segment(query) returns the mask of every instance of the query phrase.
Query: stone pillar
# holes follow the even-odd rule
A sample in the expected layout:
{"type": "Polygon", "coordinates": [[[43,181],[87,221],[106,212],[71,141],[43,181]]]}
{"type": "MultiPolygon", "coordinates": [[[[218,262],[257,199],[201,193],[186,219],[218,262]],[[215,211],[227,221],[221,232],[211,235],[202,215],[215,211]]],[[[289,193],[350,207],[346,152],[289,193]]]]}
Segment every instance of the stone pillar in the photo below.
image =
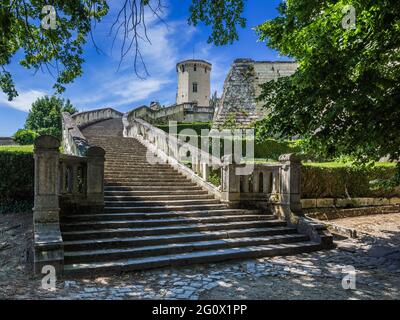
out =
{"type": "Polygon", "coordinates": [[[104,173],[105,151],[100,147],[94,147],[89,148],[86,154],[87,158],[87,194],[88,208],[93,212],[102,212],[104,207],[104,173]]]}
{"type": "Polygon", "coordinates": [[[55,138],[51,136],[41,136],[35,140],[34,154],[35,166],[34,205],[33,211],[34,233],[34,270],[36,274],[41,274],[42,267],[49,264],[55,268],[57,276],[61,275],[63,271],[64,258],[63,245],[60,229],[59,215],[60,211],[59,204],[59,152],[60,142],[55,138]]]}
{"type": "Polygon", "coordinates": [[[301,159],[294,154],[285,154],[280,156],[279,160],[282,164],[280,172],[280,189],[281,201],[282,205],[286,206],[292,213],[299,214],[301,213],[301,203],[300,199],[301,195],[301,159]]]}
{"type": "Polygon", "coordinates": [[[207,181],[210,171],[210,167],[209,167],[208,163],[201,163],[201,170],[202,178],[207,181]]]}
{"type": "Polygon", "coordinates": [[[236,168],[232,161],[232,155],[222,157],[222,162],[221,174],[222,180],[222,201],[227,203],[233,207],[238,206],[240,201],[240,176],[236,174],[236,168]]]}

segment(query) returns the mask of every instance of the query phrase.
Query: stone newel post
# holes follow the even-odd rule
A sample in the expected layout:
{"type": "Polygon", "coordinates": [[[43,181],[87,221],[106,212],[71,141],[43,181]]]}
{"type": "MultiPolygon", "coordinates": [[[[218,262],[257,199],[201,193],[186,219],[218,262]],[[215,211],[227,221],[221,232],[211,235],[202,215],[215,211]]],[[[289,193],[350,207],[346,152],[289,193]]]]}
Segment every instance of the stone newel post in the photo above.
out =
{"type": "Polygon", "coordinates": [[[296,213],[301,213],[301,203],[300,199],[301,195],[301,159],[294,154],[285,154],[280,156],[279,160],[282,164],[281,173],[281,200],[283,205],[289,208],[291,212],[296,213]]]}
{"type": "Polygon", "coordinates": [[[90,209],[96,212],[101,212],[104,207],[104,185],[103,187],[104,176],[105,150],[99,147],[90,147],[87,151],[86,155],[88,159],[87,162],[87,200],[90,205],[90,209]]]}
{"type": "Polygon", "coordinates": [[[237,205],[240,201],[240,176],[236,174],[236,166],[232,162],[233,159],[231,155],[227,155],[222,158],[222,166],[221,170],[222,170],[221,176],[222,180],[222,201],[226,202],[233,206],[237,205]]]}
{"type": "Polygon", "coordinates": [[[64,257],[62,239],[60,229],[59,214],[60,210],[59,205],[58,191],[59,183],[59,152],[60,142],[55,138],[51,136],[41,136],[35,140],[34,154],[35,166],[34,205],[33,211],[34,229],[34,269],[36,274],[40,274],[43,266],[50,265],[54,267],[58,275],[62,274],[64,257]]]}

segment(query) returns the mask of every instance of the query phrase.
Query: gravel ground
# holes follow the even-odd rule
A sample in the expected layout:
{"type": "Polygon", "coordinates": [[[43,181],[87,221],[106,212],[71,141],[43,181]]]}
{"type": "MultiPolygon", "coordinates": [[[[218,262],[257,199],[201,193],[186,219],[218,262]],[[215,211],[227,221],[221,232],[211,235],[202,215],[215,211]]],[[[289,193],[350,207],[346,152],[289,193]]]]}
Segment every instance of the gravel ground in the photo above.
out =
{"type": "Polygon", "coordinates": [[[0,299],[182,299],[336,299],[400,299],[400,254],[399,249],[400,213],[335,220],[335,223],[358,228],[363,236],[358,239],[338,239],[336,249],[292,256],[235,261],[223,263],[136,272],[108,277],[100,277],[58,280],[55,292],[41,289],[41,279],[32,277],[31,260],[32,218],[31,214],[10,215],[0,215],[0,299]],[[354,266],[356,289],[345,290],[342,286],[342,278],[348,274],[342,271],[347,266],[354,266]]]}

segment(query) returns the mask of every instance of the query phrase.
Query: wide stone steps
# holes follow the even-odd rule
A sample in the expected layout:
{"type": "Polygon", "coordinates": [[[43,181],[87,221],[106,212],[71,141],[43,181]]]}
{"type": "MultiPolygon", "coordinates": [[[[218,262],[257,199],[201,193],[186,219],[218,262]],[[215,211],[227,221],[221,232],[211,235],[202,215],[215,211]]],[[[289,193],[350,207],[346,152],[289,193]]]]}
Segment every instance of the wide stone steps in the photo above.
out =
{"type": "Polygon", "coordinates": [[[68,251],[72,251],[93,250],[111,248],[119,248],[134,247],[152,245],[157,245],[161,243],[172,244],[200,241],[206,241],[220,239],[226,239],[248,237],[266,237],[280,235],[290,235],[297,234],[297,230],[289,227],[274,227],[272,228],[248,228],[236,230],[208,231],[182,233],[150,236],[124,237],[104,238],[81,240],[76,240],[64,241],[64,248],[68,251]]]}
{"type": "Polygon", "coordinates": [[[128,193],[128,195],[119,196],[115,195],[109,196],[105,195],[104,200],[107,202],[114,201],[125,202],[146,201],[150,201],[155,202],[153,201],[185,200],[196,200],[213,199],[213,197],[207,194],[189,194],[175,195],[171,194],[167,195],[151,196],[152,195],[133,196],[128,193]]]}
{"type": "Polygon", "coordinates": [[[151,200],[129,201],[105,201],[105,207],[137,207],[158,206],[175,206],[186,205],[188,206],[204,204],[220,204],[219,200],[212,198],[206,199],[175,200],[155,201],[151,200]]]}
{"type": "Polygon", "coordinates": [[[234,259],[239,259],[293,254],[313,251],[319,249],[319,244],[307,241],[307,242],[286,243],[255,246],[239,247],[199,251],[177,254],[145,257],[145,258],[126,259],[114,261],[68,264],[64,268],[66,274],[92,274],[98,272],[105,273],[119,271],[129,271],[162,267],[193,264],[223,261],[234,259]]]}
{"type": "Polygon", "coordinates": [[[150,206],[134,207],[105,207],[104,210],[105,213],[124,213],[147,212],[158,212],[177,211],[200,210],[206,210],[227,209],[227,205],[217,203],[215,204],[209,204],[189,205],[191,206],[183,205],[180,206],[176,205],[150,206]]]}
{"type": "MultiPolygon", "coordinates": [[[[222,223],[229,222],[252,221],[259,221],[268,220],[267,216],[259,215],[235,215],[233,216],[223,216],[205,217],[165,218],[161,219],[129,220],[101,221],[88,221],[68,223],[64,223],[61,228],[65,231],[94,230],[100,230],[106,228],[131,228],[168,226],[198,223],[222,223]]],[[[276,225],[277,221],[271,221],[271,225],[276,225]]]]}
{"type": "Polygon", "coordinates": [[[87,129],[90,144],[103,147],[106,151],[104,196],[105,207],[102,213],[84,213],[62,216],[61,228],[65,253],[65,275],[108,273],[189,264],[223,261],[231,259],[292,254],[319,249],[319,245],[310,241],[307,236],[299,234],[296,229],[290,227],[283,221],[270,214],[263,213],[259,210],[231,209],[201,187],[161,160],[154,165],[147,160],[147,150],[138,140],[122,137],[122,121],[115,119],[100,123],[96,132],[96,124],[83,130],[84,136],[87,129]]]}
{"type": "Polygon", "coordinates": [[[307,236],[295,234],[293,235],[282,235],[266,237],[243,238],[189,242],[176,244],[165,244],[130,248],[108,249],[103,249],[83,251],[68,252],[65,256],[65,263],[70,264],[96,261],[97,262],[124,259],[140,258],[144,257],[176,254],[208,250],[232,248],[237,248],[249,246],[254,246],[276,244],[284,244],[303,241],[308,241],[307,236]]]}
{"type": "Polygon", "coordinates": [[[63,231],[63,239],[67,240],[78,240],[102,238],[127,237],[141,236],[158,235],[173,234],[185,232],[214,231],[229,230],[245,228],[254,228],[259,227],[261,228],[285,226],[286,224],[281,221],[274,221],[276,222],[265,220],[267,221],[246,221],[222,223],[198,224],[191,224],[155,227],[143,228],[119,228],[95,230],[75,231],[63,231]]]}
{"type": "Polygon", "coordinates": [[[197,186],[192,182],[190,181],[152,181],[143,182],[145,181],[116,181],[112,180],[114,181],[105,181],[105,186],[108,187],[129,186],[134,187],[132,186],[141,187],[159,187],[163,188],[174,187],[180,188],[193,187],[197,186]]]}
{"type": "MultiPolygon", "coordinates": [[[[162,191],[174,192],[179,191],[183,189],[180,185],[150,185],[138,186],[132,185],[116,184],[112,184],[110,185],[105,185],[105,192],[118,192],[122,191],[127,192],[127,191],[140,192],[153,191],[153,192],[157,191],[164,192],[162,191]]],[[[192,192],[197,190],[201,191],[201,188],[196,185],[188,185],[184,187],[184,189],[185,190],[192,192]]]]}
{"type": "MultiPolygon", "coordinates": [[[[157,213],[131,213],[91,214],[79,214],[71,215],[64,217],[65,221],[93,221],[97,220],[102,221],[124,220],[149,219],[156,219],[184,217],[207,217],[220,216],[243,215],[255,215],[260,213],[256,210],[228,209],[222,210],[214,210],[204,211],[206,210],[194,211],[165,212],[157,213]]],[[[272,215],[263,215],[265,219],[272,219],[275,217],[272,215]]]]}
{"type": "Polygon", "coordinates": [[[162,196],[162,197],[166,196],[185,195],[189,196],[194,195],[204,195],[209,194],[203,190],[194,188],[188,191],[179,189],[173,190],[168,189],[162,190],[135,190],[131,189],[125,190],[110,190],[110,187],[108,187],[104,194],[106,197],[113,196],[124,196],[141,197],[146,196],[153,197],[162,196]]]}

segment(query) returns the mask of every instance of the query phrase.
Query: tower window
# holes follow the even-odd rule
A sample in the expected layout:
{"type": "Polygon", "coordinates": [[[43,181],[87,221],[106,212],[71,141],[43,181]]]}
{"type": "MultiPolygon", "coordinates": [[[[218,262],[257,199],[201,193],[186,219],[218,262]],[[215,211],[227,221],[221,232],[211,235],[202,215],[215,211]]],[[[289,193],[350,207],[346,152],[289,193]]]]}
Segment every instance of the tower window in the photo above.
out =
{"type": "Polygon", "coordinates": [[[196,92],[197,94],[198,90],[198,84],[197,83],[193,83],[193,92],[196,92]]]}
{"type": "Polygon", "coordinates": [[[184,72],[185,72],[185,66],[183,64],[181,67],[181,71],[184,72]]]}
{"type": "Polygon", "coordinates": [[[205,67],[205,73],[207,73],[207,67],[205,67]]]}
{"type": "Polygon", "coordinates": [[[197,65],[194,65],[194,70],[196,73],[197,69],[197,65]]]}

